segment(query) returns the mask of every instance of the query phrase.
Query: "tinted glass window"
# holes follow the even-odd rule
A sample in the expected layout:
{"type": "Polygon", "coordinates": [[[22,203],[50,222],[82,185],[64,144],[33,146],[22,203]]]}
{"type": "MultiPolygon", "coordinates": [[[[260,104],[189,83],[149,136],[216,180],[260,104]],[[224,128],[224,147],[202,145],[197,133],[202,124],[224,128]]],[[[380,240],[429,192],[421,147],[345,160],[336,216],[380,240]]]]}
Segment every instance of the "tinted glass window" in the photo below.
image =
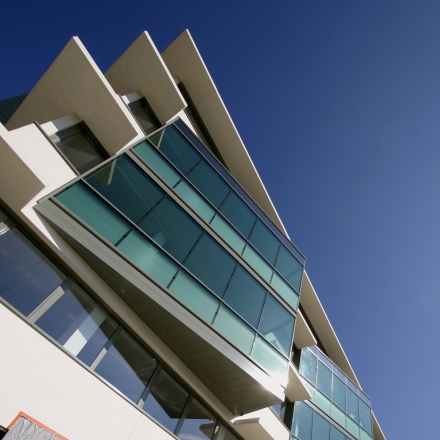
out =
{"type": "Polygon", "coordinates": [[[303,440],[311,440],[312,436],[313,410],[303,402],[296,402],[294,410],[294,418],[292,426],[292,432],[298,439],[303,440]]]}
{"type": "Polygon", "coordinates": [[[332,374],[330,370],[322,363],[318,361],[318,367],[317,386],[325,395],[329,397],[331,396],[332,374]]]}
{"type": "Polygon", "coordinates": [[[270,263],[274,264],[277,256],[280,245],[279,241],[271,231],[258,219],[250,237],[250,241],[256,248],[270,263]]]}
{"type": "MultiPolygon", "coordinates": [[[[316,380],[317,362],[317,358],[307,349],[303,349],[301,352],[300,368],[299,369],[300,373],[305,377],[314,385],[316,380]]],[[[344,388],[345,391],[345,385],[344,388]]]]}
{"type": "Polygon", "coordinates": [[[158,128],[157,124],[155,120],[143,102],[143,100],[133,102],[128,105],[139,124],[147,135],[154,131],[158,128]]]}
{"type": "Polygon", "coordinates": [[[346,387],[344,383],[338,378],[335,375],[333,378],[333,390],[332,401],[338,405],[339,407],[345,411],[345,407],[346,407],[345,403],[346,397],[346,387]]]}
{"type": "Polygon", "coordinates": [[[370,433],[371,433],[371,409],[361,400],[359,400],[359,406],[360,424],[364,429],[370,433]]]}
{"type": "Polygon", "coordinates": [[[178,436],[182,440],[209,440],[212,438],[216,424],[216,417],[206,409],[201,403],[194,399],[193,399],[190,404],[188,411],[178,436]]]}
{"type": "Polygon", "coordinates": [[[293,287],[299,292],[302,278],[303,268],[296,258],[282,245],[276,262],[276,268],[290,284],[293,287]]]}
{"type": "Polygon", "coordinates": [[[248,237],[256,220],[256,216],[253,212],[235,192],[231,191],[223,204],[220,209],[220,210],[231,223],[246,237],[248,237]]]}
{"type": "Polygon", "coordinates": [[[359,399],[351,390],[347,388],[347,414],[353,419],[357,422],[359,422],[359,414],[358,410],[359,404],[359,399]]]}
{"type": "Polygon", "coordinates": [[[315,440],[328,440],[330,437],[330,423],[322,417],[322,416],[315,412],[314,416],[313,427],[313,432],[312,439],[315,440]]]}
{"type": "Polygon", "coordinates": [[[268,343],[264,339],[257,335],[251,356],[254,359],[262,366],[268,370],[273,376],[280,380],[285,379],[287,370],[287,360],[268,343]]]}

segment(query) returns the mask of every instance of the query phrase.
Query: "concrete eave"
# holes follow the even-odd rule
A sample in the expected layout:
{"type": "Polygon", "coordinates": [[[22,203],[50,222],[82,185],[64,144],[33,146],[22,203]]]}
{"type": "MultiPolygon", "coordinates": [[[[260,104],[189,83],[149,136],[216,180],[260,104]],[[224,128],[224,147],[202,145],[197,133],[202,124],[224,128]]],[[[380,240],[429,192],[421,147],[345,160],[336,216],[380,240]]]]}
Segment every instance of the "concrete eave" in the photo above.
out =
{"type": "Polygon", "coordinates": [[[122,95],[126,95],[135,92],[139,92],[146,99],[161,123],[164,124],[186,107],[186,103],[159,53],[152,40],[147,32],[143,32],[121,56],[110,68],[105,74],[105,76],[116,92],[122,95]]]}
{"type": "Polygon", "coordinates": [[[285,390],[285,394],[291,403],[292,402],[312,399],[312,396],[308,390],[296,367],[291,363],[289,363],[288,376],[288,382],[285,390]]]}
{"type": "Polygon", "coordinates": [[[280,218],[248,153],[208,71],[188,30],[185,30],[175,41],[168,46],[161,55],[172,75],[183,83],[217,148],[231,173],[246,190],[276,225],[288,236],[280,218]]]}
{"type": "Polygon", "coordinates": [[[301,312],[298,309],[294,333],[294,342],[295,346],[299,349],[308,347],[313,346],[317,344],[317,342],[312,332],[304,318],[301,312]]]}
{"type": "Polygon", "coordinates": [[[6,124],[8,131],[33,123],[35,120],[41,124],[75,113],[84,121],[109,154],[113,155],[128,144],[144,136],[136,121],[121,99],[114,91],[78,37],[73,37],[65,47],[6,124]]]}

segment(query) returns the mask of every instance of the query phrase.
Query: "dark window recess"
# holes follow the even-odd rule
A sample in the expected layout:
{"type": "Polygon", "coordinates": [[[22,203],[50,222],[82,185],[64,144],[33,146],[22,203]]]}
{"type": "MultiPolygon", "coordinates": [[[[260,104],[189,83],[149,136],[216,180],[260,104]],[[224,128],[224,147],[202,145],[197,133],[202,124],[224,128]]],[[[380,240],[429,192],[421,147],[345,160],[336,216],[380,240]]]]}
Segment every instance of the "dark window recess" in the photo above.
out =
{"type": "Polygon", "coordinates": [[[49,137],[56,145],[61,153],[80,174],[82,174],[99,164],[109,157],[105,150],[83,122],[72,127],[59,131],[49,137]]]}
{"type": "Polygon", "coordinates": [[[128,106],[146,135],[150,134],[159,128],[161,124],[146,100],[144,98],[130,103],[128,106]]]}

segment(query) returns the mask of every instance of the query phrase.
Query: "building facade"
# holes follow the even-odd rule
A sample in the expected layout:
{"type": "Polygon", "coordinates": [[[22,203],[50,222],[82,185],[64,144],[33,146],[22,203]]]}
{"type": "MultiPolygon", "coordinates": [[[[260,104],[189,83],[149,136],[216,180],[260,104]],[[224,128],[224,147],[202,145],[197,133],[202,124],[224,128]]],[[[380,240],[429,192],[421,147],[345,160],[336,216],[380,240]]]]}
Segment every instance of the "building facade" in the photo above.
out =
{"type": "Polygon", "coordinates": [[[371,408],[371,399],[363,392],[305,271],[305,257],[292,243],[282,223],[188,31],[184,31],[161,55],[145,31],[103,75],[78,38],[74,36],[28,95],[0,101],[0,343],[2,358],[0,365],[0,438],[128,439],[239,440],[381,440],[385,438],[371,408]]]}

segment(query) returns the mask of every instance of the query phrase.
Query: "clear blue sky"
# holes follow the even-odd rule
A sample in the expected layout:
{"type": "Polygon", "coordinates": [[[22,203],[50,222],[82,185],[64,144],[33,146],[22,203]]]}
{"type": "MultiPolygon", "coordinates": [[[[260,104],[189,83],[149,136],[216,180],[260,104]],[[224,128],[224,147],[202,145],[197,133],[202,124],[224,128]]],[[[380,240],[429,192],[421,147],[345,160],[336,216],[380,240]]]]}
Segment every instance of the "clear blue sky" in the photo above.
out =
{"type": "Polygon", "coordinates": [[[147,30],[161,51],[186,28],[190,30],[262,178],[292,238],[307,257],[307,271],[365,391],[373,398],[373,407],[388,439],[411,440],[440,438],[435,420],[440,392],[438,351],[440,291],[439,285],[440,263],[440,2],[436,0],[350,0],[231,1],[93,2],[80,0],[75,2],[5,2],[0,15],[0,99],[29,92],[72,35],[78,35],[104,72],[143,30],[147,30]]]}

